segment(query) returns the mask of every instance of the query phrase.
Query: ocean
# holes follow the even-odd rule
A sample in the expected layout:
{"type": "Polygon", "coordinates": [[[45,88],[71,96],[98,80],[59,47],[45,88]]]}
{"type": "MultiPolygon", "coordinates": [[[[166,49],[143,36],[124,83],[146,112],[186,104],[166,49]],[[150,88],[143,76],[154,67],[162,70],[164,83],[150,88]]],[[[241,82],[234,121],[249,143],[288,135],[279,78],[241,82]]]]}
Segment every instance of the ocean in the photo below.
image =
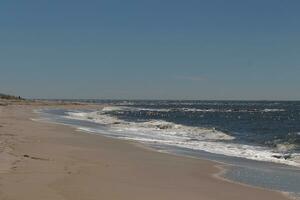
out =
{"type": "Polygon", "coordinates": [[[253,185],[295,193],[300,193],[300,102],[268,101],[149,101],[117,101],[85,100],[89,102],[98,103],[105,106],[95,110],[48,110],[38,111],[46,118],[56,122],[72,125],[83,131],[128,140],[136,141],[152,147],[160,151],[209,159],[225,163],[234,166],[224,174],[233,180],[253,185]]]}

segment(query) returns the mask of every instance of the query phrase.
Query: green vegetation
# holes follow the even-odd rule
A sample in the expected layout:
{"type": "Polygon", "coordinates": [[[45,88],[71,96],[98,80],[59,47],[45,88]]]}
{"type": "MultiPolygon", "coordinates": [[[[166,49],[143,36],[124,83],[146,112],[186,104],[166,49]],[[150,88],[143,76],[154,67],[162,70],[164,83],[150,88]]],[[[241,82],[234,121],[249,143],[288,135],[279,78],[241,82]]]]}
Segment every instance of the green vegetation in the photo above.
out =
{"type": "Polygon", "coordinates": [[[0,99],[13,100],[25,100],[23,98],[19,96],[15,96],[11,95],[3,94],[0,93],[0,99]]]}

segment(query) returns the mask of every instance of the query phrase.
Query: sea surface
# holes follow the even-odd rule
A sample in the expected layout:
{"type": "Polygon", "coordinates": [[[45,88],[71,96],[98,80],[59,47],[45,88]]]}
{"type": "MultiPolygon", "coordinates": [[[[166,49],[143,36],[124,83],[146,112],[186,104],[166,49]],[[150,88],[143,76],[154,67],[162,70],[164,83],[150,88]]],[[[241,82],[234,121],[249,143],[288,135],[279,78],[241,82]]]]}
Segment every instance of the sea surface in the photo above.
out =
{"type": "Polygon", "coordinates": [[[121,139],[137,141],[161,151],[203,158],[225,163],[233,167],[223,175],[233,180],[261,187],[283,191],[295,194],[300,193],[300,102],[248,101],[109,101],[93,100],[93,103],[99,103],[106,106],[95,110],[59,110],[51,109],[38,111],[43,118],[56,122],[76,126],[79,130],[121,139]]]}

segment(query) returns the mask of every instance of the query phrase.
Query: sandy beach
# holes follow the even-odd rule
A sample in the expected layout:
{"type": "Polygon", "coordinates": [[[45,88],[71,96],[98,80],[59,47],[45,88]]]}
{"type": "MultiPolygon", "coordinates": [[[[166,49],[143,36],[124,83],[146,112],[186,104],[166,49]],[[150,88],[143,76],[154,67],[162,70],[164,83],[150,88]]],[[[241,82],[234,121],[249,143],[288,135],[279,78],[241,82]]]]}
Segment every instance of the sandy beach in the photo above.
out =
{"type": "MultiPolygon", "coordinates": [[[[37,108],[45,107],[48,105],[21,105],[14,103],[10,105],[0,105],[0,200],[86,200],[113,199],[127,200],[140,199],[185,199],[189,200],[196,199],[208,200],[217,199],[229,200],[238,199],[248,200],[257,199],[266,200],[289,199],[284,195],[278,192],[256,188],[224,180],[216,176],[222,169],[220,164],[204,160],[183,157],[152,151],[130,142],[113,139],[102,136],[89,134],[77,131],[71,127],[31,120],[39,117],[32,111],[37,108]]],[[[62,107],[82,107],[85,105],[58,105],[62,107]]]]}

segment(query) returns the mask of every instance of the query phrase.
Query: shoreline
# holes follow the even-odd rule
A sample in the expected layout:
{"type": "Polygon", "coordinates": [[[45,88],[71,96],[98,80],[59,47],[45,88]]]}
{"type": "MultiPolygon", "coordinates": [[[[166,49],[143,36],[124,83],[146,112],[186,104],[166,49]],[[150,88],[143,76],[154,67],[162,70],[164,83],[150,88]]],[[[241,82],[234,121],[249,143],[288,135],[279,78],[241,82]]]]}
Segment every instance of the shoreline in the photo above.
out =
{"type": "MultiPolygon", "coordinates": [[[[251,199],[249,195],[255,193],[257,199],[288,199],[287,195],[280,192],[268,190],[231,181],[217,175],[223,171],[217,168],[221,164],[211,161],[169,154],[142,147],[142,145],[126,141],[110,138],[100,135],[87,134],[78,131],[72,127],[48,123],[32,121],[34,115],[33,110],[48,105],[10,105],[1,107],[1,125],[0,130],[5,132],[6,136],[2,133],[1,142],[3,137],[10,137],[6,140],[12,148],[11,153],[17,158],[11,164],[11,170],[0,174],[0,181],[3,186],[0,190],[0,197],[10,199],[97,199],[102,198],[113,199],[167,199],[251,199]],[[37,192],[33,193],[35,187],[40,188],[44,193],[37,192]],[[20,191],[17,195],[11,191],[20,191]],[[27,185],[28,181],[34,185],[27,185]]],[[[61,105],[65,107],[81,107],[86,105],[61,105]]]]}

